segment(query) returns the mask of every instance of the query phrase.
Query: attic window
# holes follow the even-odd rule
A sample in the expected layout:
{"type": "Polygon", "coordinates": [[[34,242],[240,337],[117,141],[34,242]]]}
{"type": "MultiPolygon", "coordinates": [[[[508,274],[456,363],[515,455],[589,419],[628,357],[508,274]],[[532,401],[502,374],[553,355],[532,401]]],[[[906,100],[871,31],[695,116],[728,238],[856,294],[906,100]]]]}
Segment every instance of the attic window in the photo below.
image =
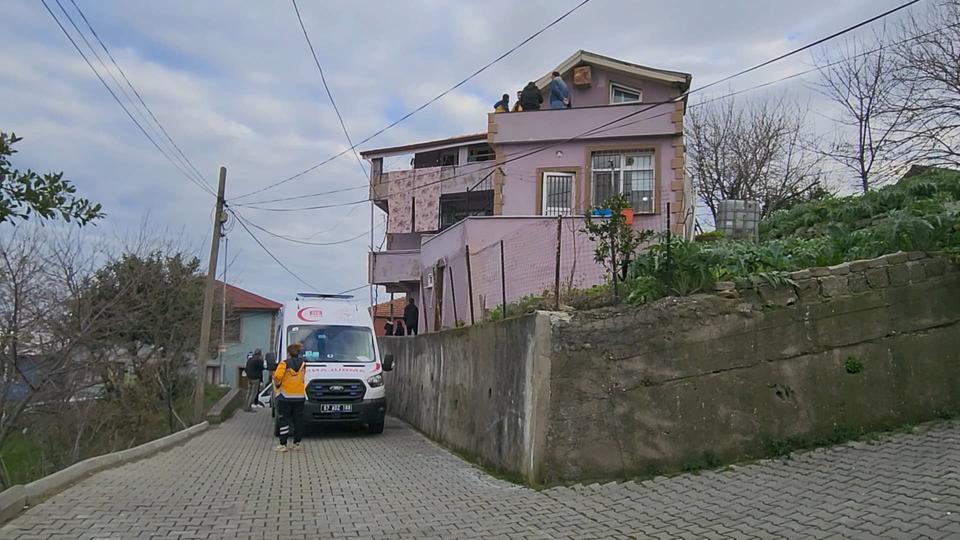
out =
{"type": "Polygon", "coordinates": [[[610,91],[610,103],[613,104],[634,103],[638,103],[642,101],[642,90],[635,89],[617,84],[611,84],[610,91]]]}

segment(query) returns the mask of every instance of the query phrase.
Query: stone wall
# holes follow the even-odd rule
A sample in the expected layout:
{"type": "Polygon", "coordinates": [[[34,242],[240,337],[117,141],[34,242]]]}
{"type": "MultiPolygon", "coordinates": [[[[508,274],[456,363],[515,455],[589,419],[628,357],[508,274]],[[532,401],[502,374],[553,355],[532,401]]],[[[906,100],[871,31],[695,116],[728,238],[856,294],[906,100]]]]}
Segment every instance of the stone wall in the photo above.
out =
{"type": "Polygon", "coordinates": [[[626,306],[566,314],[542,314],[415,338],[382,340],[383,351],[396,354],[397,367],[387,380],[390,413],[481,464],[538,485],[640,476],[766,455],[773,448],[929,419],[960,408],[960,275],[949,261],[919,253],[900,253],[875,259],[792,273],[789,282],[724,283],[712,294],[663,299],[642,307],[626,306]]]}
{"type": "Polygon", "coordinates": [[[551,359],[551,403],[542,480],[551,483],[636,476],[766,455],[774,447],[930,419],[960,406],[960,276],[946,260],[901,253],[876,259],[795,272],[791,277],[795,284],[778,287],[764,283],[721,284],[719,294],[665,299],[639,309],[624,307],[575,314],[571,320],[554,325],[551,359]]]}
{"type": "Polygon", "coordinates": [[[395,355],[395,368],[385,376],[389,414],[405,421],[429,437],[442,443],[471,460],[512,478],[531,483],[536,481],[533,474],[545,434],[540,424],[547,416],[544,396],[549,380],[549,361],[544,354],[549,348],[550,317],[542,313],[490,324],[452,330],[410,338],[379,338],[381,353],[395,355]]]}

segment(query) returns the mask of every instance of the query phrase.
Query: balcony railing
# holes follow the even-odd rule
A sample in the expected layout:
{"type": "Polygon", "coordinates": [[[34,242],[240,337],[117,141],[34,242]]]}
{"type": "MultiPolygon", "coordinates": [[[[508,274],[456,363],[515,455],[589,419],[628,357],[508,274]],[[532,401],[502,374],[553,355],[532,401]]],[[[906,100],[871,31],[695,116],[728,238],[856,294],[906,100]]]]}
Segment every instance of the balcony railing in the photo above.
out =
{"type": "MultiPolygon", "coordinates": [[[[441,194],[463,193],[468,190],[477,191],[491,190],[493,183],[492,179],[495,161],[491,160],[460,165],[417,169],[419,175],[440,170],[441,194]]],[[[381,173],[371,178],[370,197],[376,201],[382,201],[388,198],[390,184],[396,180],[400,174],[409,174],[409,171],[394,171],[381,173]]]]}
{"type": "Polygon", "coordinates": [[[492,114],[491,134],[493,144],[512,143],[529,143],[550,140],[564,140],[569,138],[592,139],[619,137],[638,137],[656,135],[671,135],[682,132],[682,112],[676,116],[678,104],[670,103],[653,106],[641,103],[620,105],[492,114]]]}

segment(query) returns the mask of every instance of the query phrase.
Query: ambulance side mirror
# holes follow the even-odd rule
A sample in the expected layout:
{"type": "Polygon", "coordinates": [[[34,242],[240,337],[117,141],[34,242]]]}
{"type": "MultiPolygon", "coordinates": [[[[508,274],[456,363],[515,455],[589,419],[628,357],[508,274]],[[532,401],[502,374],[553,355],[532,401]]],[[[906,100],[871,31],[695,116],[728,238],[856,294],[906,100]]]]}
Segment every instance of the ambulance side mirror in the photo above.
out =
{"type": "Polygon", "coordinates": [[[277,356],[275,352],[269,352],[265,354],[265,359],[266,369],[270,371],[276,370],[277,364],[277,356]]]}
{"type": "Polygon", "coordinates": [[[394,354],[386,354],[383,359],[383,371],[392,371],[394,367],[394,354]]]}

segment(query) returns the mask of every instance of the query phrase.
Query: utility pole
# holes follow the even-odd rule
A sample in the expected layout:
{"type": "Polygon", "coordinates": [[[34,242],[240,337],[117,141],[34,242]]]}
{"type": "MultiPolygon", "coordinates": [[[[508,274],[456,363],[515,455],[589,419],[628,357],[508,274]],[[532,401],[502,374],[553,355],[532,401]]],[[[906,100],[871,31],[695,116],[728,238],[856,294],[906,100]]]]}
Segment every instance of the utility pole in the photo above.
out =
{"type": "Polygon", "coordinates": [[[197,367],[194,394],[194,420],[198,423],[202,421],[204,413],[204,392],[206,369],[209,356],[209,350],[215,282],[218,255],[224,215],[224,196],[226,176],[226,167],[221,167],[219,171],[219,183],[213,227],[210,253],[208,261],[208,271],[206,276],[203,305],[200,340],[197,352],[197,367]]]}

